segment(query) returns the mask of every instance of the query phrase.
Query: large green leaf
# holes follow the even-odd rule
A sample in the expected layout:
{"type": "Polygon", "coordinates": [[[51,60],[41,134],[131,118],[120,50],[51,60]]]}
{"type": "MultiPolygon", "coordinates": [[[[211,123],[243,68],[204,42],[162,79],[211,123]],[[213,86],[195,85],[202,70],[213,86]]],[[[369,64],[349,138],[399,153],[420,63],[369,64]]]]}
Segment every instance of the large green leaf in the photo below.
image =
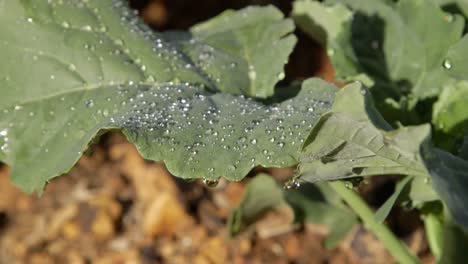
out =
{"type": "Polygon", "coordinates": [[[400,102],[401,98],[409,94],[411,98],[421,99],[436,96],[451,79],[448,70],[451,66],[447,58],[450,47],[458,42],[463,30],[464,22],[463,17],[448,15],[431,1],[413,0],[393,2],[392,1],[357,0],[328,1],[332,6],[313,3],[309,0],[296,1],[293,12],[294,17],[308,17],[315,25],[320,25],[327,34],[327,48],[338,77],[345,79],[351,79],[362,78],[362,74],[369,76],[375,84],[372,91],[382,102],[389,97],[401,104],[406,102],[400,102]],[[349,8],[348,12],[341,10],[349,8]]]}
{"type": "Polygon", "coordinates": [[[326,225],[329,229],[330,233],[325,242],[326,247],[331,248],[337,245],[347,234],[357,221],[356,216],[345,208],[342,202],[333,190],[325,183],[315,184],[304,183],[297,189],[285,189],[276,183],[274,179],[267,175],[261,174],[255,177],[247,186],[246,192],[239,206],[231,213],[228,224],[231,234],[235,235],[244,229],[263,213],[268,210],[276,208],[280,206],[289,206],[294,212],[296,222],[306,222],[326,225]]]}
{"type": "MultiPolygon", "coordinates": [[[[171,173],[184,178],[201,178],[214,179],[225,177],[231,180],[241,180],[253,166],[289,166],[295,164],[304,136],[314,122],[329,106],[337,88],[318,80],[306,81],[298,97],[273,105],[268,105],[237,95],[216,93],[221,90],[236,93],[249,90],[242,87],[249,77],[240,69],[229,67],[234,62],[248,64],[246,58],[237,54],[249,47],[241,45],[232,48],[231,52],[194,41],[194,51],[201,46],[212,51],[213,59],[208,62],[197,62],[174,42],[172,36],[155,33],[148,29],[122,1],[101,0],[97,1],[30,1],[2,0],[0,4],[0,33],[1,37],[0,70],[3,74],[0,80],[0,159],[12,166],[11,175],[14,182],[28,192],[41,191],[46,181],[65,172],[76,162],[91,139],[102,129],[120,128],[147,159],[164,160],[171,173]]],[[[269,7],[240,12],[248,15],[250,11],[268,21],[276,20],[282,37],[287,31],[276,11],[269,7]]],[[[276,64],[271,72],[262,71],[264,81],[258,83],[256,93],[266,89],[264,85],[273,85],[272,76],[278,77],[276,64]]],[[[232,34],[244,38],[256,38],[254,34],[246,35],[232,22],[232,34]]],[[[265,55],[264,59],[270,63],[276,62],[265,55]]],[[[284,42],[291,43],[292,38],[286,38],[284,42]]]]}

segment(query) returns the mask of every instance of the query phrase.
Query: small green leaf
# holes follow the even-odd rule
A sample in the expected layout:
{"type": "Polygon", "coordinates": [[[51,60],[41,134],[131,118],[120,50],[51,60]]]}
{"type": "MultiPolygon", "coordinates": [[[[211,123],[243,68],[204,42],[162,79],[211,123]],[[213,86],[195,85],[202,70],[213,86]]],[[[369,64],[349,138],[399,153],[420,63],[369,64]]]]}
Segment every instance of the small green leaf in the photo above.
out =
{"type": "Polygon", "coordinates": [[[284,193],[287,203],[291,206],[295,213],[295,219],[299,222],[306,222],[326,225],[330,232],[325,241],[325,247],[330,249],[335,247],[340,242],[341,242],[351,229],[357,222],[357,217],[351,212],[345,208],[343,203],[332,189],[325,183],[312,184],[308,183],[304,183],[296,190],[285,190],[284,193]]]}
{"type": "Polygon", "coordinates": [[[381,207],[376,211],[375,216],[375,220],[378,222],[383,223],[390,213],[390,212],[393,207],[397,202],[400,196],[411,181],[412,177],[407,176],[400,181],[396,184],[395,190],[393,193],[381,207]]]}
{"type": "Polygon", "coordinates": [[[425,203],[420,210],[423,216],[422,217],[423,220],[427,238],[430,249],[436,260],[440,260],[443,251],[444,241],[444,211],[443,204],[437,200],[433,202],[425,203]]]}
{"type": "Polygon", "coordinates": [[[275,208],[284,204],[284,200],[282,190],[271,176],[264,174],[259,174],[248,183],[246,190],[241,202],[236,209],[231,212],[228,222],[229,231],[231,235],[236,235],[244,229],[263,213],[270,209],[275,208]]]}
{"type": "Polygon", "coordinates": [[[456,141],[462,140],[464,136],[468,134],[468,82],[464,81],[461,81],[445,88],[440,95],[438,101],[434,104],[432,122],[438,130],[448,135],[449,139],[443,140],[446,144],[449,140],[456,141]]]}
{"type": "Polygon", "coordinates": [[[440,198],[432,186],[430,178],[426,177],[413,177],[410,183],[408,196],[411,201],[411,205],[414,207],[419,207],[426,203],[426,202],[430,202],[440,200],[440,198]]]}
{"type": "Polygon", "coordinates": [[[325,225],[329,228],[330,233],[325,242],[326,248],[332,248],[338,244],[348,233],[357,221],[356,216],[344,207],[343,203],[330,187],[324,183],[315,185],[306,183],[301,185],[297,190],[284,189],[275,182],[273,178],[264,174],[259,174],[248,185],[244,196],[240,204],[231,214],[229,218],[228,224],[231,235],[236,235],[244,229],[263,213],[268,210],[282,206],[289,206],[294,211],[295,221],[301,223],[306,222],[325,225]]]}

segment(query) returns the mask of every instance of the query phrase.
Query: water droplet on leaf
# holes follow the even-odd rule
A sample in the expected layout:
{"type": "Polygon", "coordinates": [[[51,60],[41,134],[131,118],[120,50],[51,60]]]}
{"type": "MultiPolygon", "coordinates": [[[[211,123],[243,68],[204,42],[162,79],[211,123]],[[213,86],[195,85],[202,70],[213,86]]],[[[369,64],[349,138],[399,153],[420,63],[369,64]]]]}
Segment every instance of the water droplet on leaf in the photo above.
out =
{"type": "Polygon", "coordinates": [[[452,64],[450,60],[446,59],[443,61],[443,67],[446,69],[450,69],[452,68],[452,64]]]}

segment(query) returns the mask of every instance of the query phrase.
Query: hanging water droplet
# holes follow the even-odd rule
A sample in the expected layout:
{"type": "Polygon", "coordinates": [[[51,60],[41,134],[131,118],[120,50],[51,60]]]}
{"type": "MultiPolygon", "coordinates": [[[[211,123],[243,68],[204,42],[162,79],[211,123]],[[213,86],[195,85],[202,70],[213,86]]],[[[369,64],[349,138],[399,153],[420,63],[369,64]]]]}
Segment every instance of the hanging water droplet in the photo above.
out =
{"type": "Polygon", "coordinates": [[[257,142],[257,140],[256,139],[252,139],[250,142],[253,144],[256,144],[257,142]]]}
{"type": "Polygon", "coordinates": [[[296,189],[300,188],[301,184],[297,178],[293,178],[286,182],[286,185],[285,183],[284,188],[288,189],[288,190],[292,189],[296,189]]]}
{"type": "Polygon", "coordinates": [[[284,72],[280,72],[277,76],[278,80],[282,80],[286,77],[285,76],[284,72]]]}
{"type": "Polygon", "coordinates": [[[182,180],[184,180],[184,181],[189,183],[194,182],[198,179],[194,178],[186,178],[182,180]]]}
{"type": "Polygon", "coordinates": [[[285,144],[284,142],[280,142],[276,145],[278,145],[278,147],[282,148],[283,146],[284,148],[285,144]]]}
{"type": "Polygon", "coordinates": [[[360,91],[360,92],[362,95],[366,95],[367,91],[364,87],[365,86],[361,86],[360,91]]]}
{"type": "Polygon", "coordinates": [[[452,64],[450,60],[446,59],[443,61],[443,67],[446,69],[450,69],[452,68],[452,64]]]}
{"type": "Polygon", "coordinates": [[[212,188],[217,186],[219,182],[219,179],[209,179],[205,178],[204,180],[203,178],[203,183],[207,186],[212,188]]]}

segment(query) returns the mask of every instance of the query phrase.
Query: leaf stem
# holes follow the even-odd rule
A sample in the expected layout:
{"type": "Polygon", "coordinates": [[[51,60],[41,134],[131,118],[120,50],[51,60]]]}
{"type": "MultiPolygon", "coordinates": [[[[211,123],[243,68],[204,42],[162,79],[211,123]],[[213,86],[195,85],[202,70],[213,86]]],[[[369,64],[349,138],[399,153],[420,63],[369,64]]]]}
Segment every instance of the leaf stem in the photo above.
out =
{"type": "Polygon", "coordinates": [[[378,239],[384,244],[387,249],[399,263],[405,263],[413,264],[420,263],[420,260],[410,252],[408,248],[393,234],[387,226],[382,223],[376,222],[373,211],[369,208],[363,199],[353,190],[347,188],[343,182],[339,181],[330,181],[329,184],[354,211],[354,212],[358,214],[366,228],[375,234],[378,239]]]}

